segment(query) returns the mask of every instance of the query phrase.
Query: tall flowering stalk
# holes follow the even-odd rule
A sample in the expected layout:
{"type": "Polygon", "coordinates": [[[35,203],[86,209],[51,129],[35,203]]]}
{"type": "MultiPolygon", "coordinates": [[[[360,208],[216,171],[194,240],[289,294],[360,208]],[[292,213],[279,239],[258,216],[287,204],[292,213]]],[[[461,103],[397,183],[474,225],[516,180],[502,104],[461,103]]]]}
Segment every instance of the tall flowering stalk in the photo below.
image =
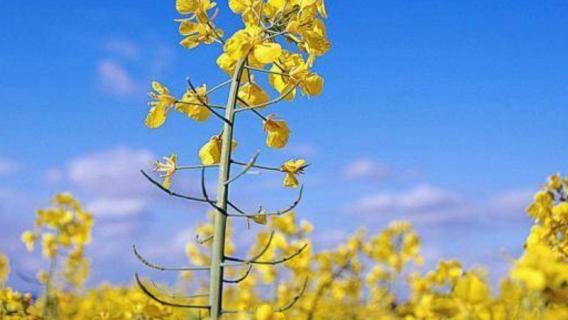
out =
{"type": "MultiPolygon", "coordinates": [[[[277,167],[257,164],[258,152],[247,162],[237,161],[233,156],[237,144],[234,138],[234,130],[239,113],[252,113],[261,121],[268,147],[279,149],[285,147],[289,140],[290,130],[286,122],[274,114],[265,115],[266,109],[276,103],[293,100],[300,93],[307,96],[318,96],[323,90],[323,79],[312,70],[317,58],[325,54],[330,48],[323,19],[328,17],[322,0],[229,0],[229,9],[242,17],[243,28],[233,33],[228,39],[224,38],[224,31],[216,26],[214,21],[219,9],[215,3],[208,0],[176,0],[176,9],[183,17],[177,20],[180,34],[184,37],[179,44],[187,48],[194,48],[204,44],[220,44],[224,50],[217,59],[217,64],[230,78],[208,89],[207,85],[195,86],[189,78],[186,91],[180,99],[172,95],[167,87],[158,82],[152,82],[150,109],[145,122],[148,127],[157,128],[163,125],[171,112],[177,111],[196,121],[206,121],[213,116],[222,122],[222,127],[219,134],[213,135],[199,150],[200,165],[179,165],[176,154],[165,157],[163,162],[155,162],[155,170],[161,174],[162,182],[157,181],[143,171],[144,176],[163,191],[175,197],[208,204],[214,209],[214,228],[212,237],[201,241],[212,241],[211,261],[209,265],[184,268],[167,268],[148,262],[135,250],[136,256],[145,264],[158,270],[187,271],[209,271],[209,303],[205,305],[177,304],[158,297],[139,281],[141,288],[154,299],[164,304],[188,308],[209,310],[211,319],[218,319],[222,314],[236,312],[223,309],[223,283],[235,283],[224,278],[224,269],[244,266],[280,264],[296,257],[304,250],[305,246],[289,256],[270,261],[261,260],[270,245],[272,237],[268,239],[266,246],[259,254],[251,258],[239,258],[226,255],[225,242],[228,218],[243,218],[265,225],[268,216],[279,216],[290,212],[300,201],[303,188],[299,188],[298,198],[286,209],[268,212],[263,209],[253,213],[247,213],[229,199],[230,184],[252,169],[284,173],[284,187],[295,188],[300,187],[297,175],[302,173],[308,164],[302,159],[292,159],[277,167]],[[171,189],[171,179],[178,170],[201,170],[201,196],[191,196],[178,193],[171,189]],[[205,186],[205,171],[210,168],[218,168],[218,178],[216,200],[210,197],[205,186]],[[211,102],[210,93],[229,86],[226,105],[218,105],[211,102]],[[272,98],[256,78],[264,77],[277,94],[272,98]],[[240,167],[240,173],[230,175],[234,166],[240,167]]],[[[277,313],[292,307],[291,303],[273,311],[277,313]]]]}

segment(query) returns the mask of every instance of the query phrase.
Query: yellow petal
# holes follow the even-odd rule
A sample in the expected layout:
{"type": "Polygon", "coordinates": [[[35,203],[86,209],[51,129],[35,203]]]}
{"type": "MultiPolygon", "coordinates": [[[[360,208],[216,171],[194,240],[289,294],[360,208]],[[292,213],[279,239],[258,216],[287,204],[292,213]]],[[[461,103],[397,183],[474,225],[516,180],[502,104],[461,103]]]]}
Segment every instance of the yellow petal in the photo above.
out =
{"type": "Polygon", "coordinates": [[[166,175],[164,178],[162,185],[164,188],[169,189],[170,189],[171,183],[171,175],[166,175]]]}
{"type": "Polygon", "coordinates": [[[145,120],[145,125],[150,128],[157,128],[163,125],[166,119],[167,114],[166,107],[160,104],[155,104],[150,110],[145,120]]]}
{"type": "Polygon", "coordinates": [[[284,179],[283,184],[285,187],[292,188],[297,188],[299,184],[298,180],[295,175],[291,173],[287,173],[284,179]]]}
{"type": "Polygon", "coordinates": [[[161,95],[165,95],[169,94],[169,90],[159,82],[157,81],[152,81],[152,88],[161,95]]]}
{"type": "Polygon", "coordinates": [[[267,133],[266,143],[269,147],[274,148],[283,148],[287,144],[289,136],[290,131],[285,121],[281,120],[276,120],[268,119],[264,124],[264,129],[267,133]]]}
{"type": "Polygon", "coordinates": [[[323,80],[319,75],[315,74],[311,74],[303,81],[302,85],[302,89],[307,95],[312,96],[320,95],[323,89],[323,80]]]}
{"type": "Polygon", "coordinates": [[[265,225],[267,224],[267,215],[265,214],[260,214],[262,215],[254,216],[252,219],[254,222],[258,224],[265,225]]]}
{"type": "Polygon", "coordinates": [[[196,0],[176,0],[176,10],[181,14],[189,14],[196,11],[198,6],[198,1],[196,0]]]}
{"type": "Polygon", "coordinates": [[[270,43],[266,42],[268,43],[263,43],[255,46],[253,52],[254,57],[260,62],[265,64],[274,62],[279,58],[282,53],[282,50],[280,45],[276,43],[270,43]]]}
{"type": "Polygon", "coordinates": [[[246,5],[243,0],[229,0],[229,6],[231,10],[235,13],[241,13],[246,10],[246,5]]]}
{"type": "Polygon", "coordinates": [[[181,22],[179,26],[179,32],[180,34],[185,36],[189,35],[198,31],[197,24],[193,22],[188,20],[185,20],[181,22]]]}
{"type": "Polygon", "coordinates": [[[221,150],[221,146],[220,139],[216,136],[208,141],[199,151],[199,156],[203,165],[211,165],[216,164],[220,162],[221,150]]]}
{"type": "Polygon", "coordinates": [[[243,100],[248,106],[254,106],[261,105],[266,103],[271,99],[268,95],[261,87],[254,83],[249,82],[241,87],[239,91],[239,98],[243,100]]]}

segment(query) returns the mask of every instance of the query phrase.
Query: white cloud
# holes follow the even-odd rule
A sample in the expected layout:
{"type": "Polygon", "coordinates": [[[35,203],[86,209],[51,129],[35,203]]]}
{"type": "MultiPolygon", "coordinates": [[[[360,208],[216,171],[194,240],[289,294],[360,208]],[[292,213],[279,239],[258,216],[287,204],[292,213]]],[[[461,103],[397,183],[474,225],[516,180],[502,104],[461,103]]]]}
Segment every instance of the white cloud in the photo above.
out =
{"type": "Polygon", "coordinates": [[[395,213],[418,214],[443,210],[454,209],[462,203],[458,196],[450,192],[428,185],[419,185],[408,190],[397,192],[380,192],[364,196],[348,207],[348,210],[355,213],[360,213],[364,214],[368,213],[385,214],[395,213]]]}
{"type": "Polygon", "coordinates": [[[489,200],[489,204],[491,211],[501,215],[507,215],[505,216],[516,215],[523,215],[525,208],[529,205],[532,200],[533,190],[525,189],[527,190],[510,190],[499,193],[489,200]]]}
{"type": "Polygon", "coordinates": [[[64,177],[64,174],[62,170],[58,168],[51,168],[46,171],[44,175],[44,179],[48,182],[53,183],[57,183],[62,181],[64,177]]]}
{"type": "Polygon", "coordinates": [[[144,149],[132,149],[125,147],[117,147],[112,149],[85,155],[75,159],[70,163],[68,177],[70,181],[80,187],[94,195],[110,197],[142,197],[148,194],[151,189],[150,185],[139,172],[140,169],[148,168],[156,157],[152,152],[144,149]]]}
{"type": "Polygon", "coordinates": [[[343,171],[344,176],[349,179],[356,179],[363,178],[377,180],[383,179],[389,177],[392,173],[391,169],[387,166],[381,163],[365,158],[361,158],[353,161],[346,166],[343,171]]]}
{"type": "Polygon", "coordinates": [[[148,202],[148,197],[157,193],[140,173],[140,169],[148,168],[156,157],[150,151],[143,149],[133,149],[125,147],[118,147],[111,149],[85,155],[72,160],[68,167],[67,177],[69,181],[93,197],[92,201],[88,202],[87,207],[96,215],[100,217],[128,218],[141,213],[145,210],[148,202]]]}
{"type": "Polygon", "coordinates": [[[137,215],[141,213],[145,210],[146,205],[146,201],[142,199],[132,198],[99,198],[92,202],[87,205],[87,209],[93,213],[97,217],[128,217],[137,215]]]}
{"type": "Polygon", "coordinates": [[[104,50],[114,55],[130,60],[136,60],[140,57],[141,51],[139,46],[133,42],[123,39],[111,39],[104,44],[104,50]]]}
{"type": "Polygon", "coordinates": [[[0,158],[0,176],[8,175],[17,173],[21,170],[21,166],[19,163],[15,161],[10,159],[0,158]]]}
{"type": "Polygon", "coordinates": [[[112,95],[123,96],[127,96],[137,93],[137,88],[133,79],[123,65],[113,60],[105,59],[100,61],[97,67],[97,70],[101,87],[104,91],[112,95]]]}

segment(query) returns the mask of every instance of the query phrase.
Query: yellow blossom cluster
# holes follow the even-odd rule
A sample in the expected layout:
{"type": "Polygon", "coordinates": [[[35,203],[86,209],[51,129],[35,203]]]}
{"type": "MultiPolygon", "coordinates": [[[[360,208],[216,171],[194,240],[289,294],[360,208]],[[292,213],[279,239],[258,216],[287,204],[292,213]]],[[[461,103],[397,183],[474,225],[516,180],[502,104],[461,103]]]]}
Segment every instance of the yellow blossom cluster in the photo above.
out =
{"type": "MultiPolygon", "coordinates": [[[[407,320],[416,319],[545,320],[568,319],[568,258],[564,253],[566,222],[563,218],[563,209],[568,201],[568,179],[555,174],[537,194],[526,212],[535,220],[522,255],[511,263],[511,272],[502,279],[499,290],[493,293],[484,270],[480,268],[468,269],[458,260],[440,260],[432,270],[422,270],[421,243],[419,236],[408,222],[394,222],[378,233],[369,235],[367,231],[359,230],[333,249],[313,250],[310,238],[314,228],[308,221],[297,219],[294,213],[266,216],[264,223],[272,232],[260,231],[248,250],[250,257],[262,253],[258,261],[284,260],[284,268],[278,269],[263,264],[227,269],[227,279],[243,279],[235,285],[224,289],[226,308],[235,311],[229,319],[248,320],[287,319],[402,319],[407,320]],[[292,309],[284,308],[288,302],[298,300],[292,309]]],[[[206,312],[165,306],[151,299],[134,284],[126,287],[103,285],[86,290],[71,291],[57,285],[52,289],[49,303],[52,309],[47,319],[108,319],[206,319],[206,312]]],[[[58,194],[53,201],[53,207],[38,211],[35,230],[25,236],[34,239],[28,246],[43,238],[40,226],[54,234],[54,245],[43,245],[46,257],[53,258],[52,251],[62,254],[66,236],[72,243],[87,244],[89,236],[68,234],[66,225],[77,219],[91,226],[92,218],[79,218],[84,212],[77,201],[67,194],[58,194]]],[[[45,319],[44,308],[46,301],[4,286],[9,270],[9,262],[6,256],[0,254],[0,319],[45,319]]],[[[190,264],[201,266],[209,264],[214,215],[196,227],[197,239],[185,247],[190,264]]],[[[184,272],[180,274],[179,282],[170,288],[152,282],[150,289],[160,293],[175,292],[174,303],[188,303],[184,292],[200,292],[208,287],[197,273],[184,272]]],[[[229,257],[239,250],[231,238],[235,227],[229,224],[225,254],[229,257]]],[[[190,300],[206,302],[206,298],[199,297],[190,300]]]]}

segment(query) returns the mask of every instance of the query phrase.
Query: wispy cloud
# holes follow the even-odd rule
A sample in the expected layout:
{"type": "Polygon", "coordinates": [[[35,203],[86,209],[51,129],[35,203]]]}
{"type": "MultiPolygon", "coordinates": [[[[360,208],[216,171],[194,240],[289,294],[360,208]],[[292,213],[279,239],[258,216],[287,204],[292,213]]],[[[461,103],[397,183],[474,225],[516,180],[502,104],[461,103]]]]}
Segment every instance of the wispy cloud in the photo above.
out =
{"type": "Polygon", "coordinates": [[[87,209],[92,212],[96,213],[97,217],[129,217],[138,215],[142,213],[146,207],[146,201],[140,198],[99,198],[89,203],[87,209]]]}
{"type": "Polygon", "coordinates": [[[21,164],[14,160],[5,158],[0,158],[0,176],[10,175],[13,174],[18,173],[21,169],[22,168],[21,164]]]}
{"type": "Polygon", "coordinates": [[[108,59],[104,59],[99,62],[97,67],[98,79],[101,89],[108,94],[118,96],[129,96],[135,94],[139,91],[137,86],[129,73],[124,66],[124,65],[114,60],[108,59]]]}
{"type": "Polygon", "coordinates": [[[141,54],[141,50],[138,44],[126,39],[110,39],[104,43],[103,48],[109,54],[129,60],[138,60],[141,54]]]}
{"type": "Polygon", "coordinates": [[[360,158],[352,161],[344,168],[343,173],[344,176],[349,179],[366,179],[381,180],[391,176],[392,172],[391,168],[384,164],[367,158],[360,158]]]}
{"type": "Polygon", "coordinates": [[[461,203],[460,197],[448,191],[428,185],[420,185],[407,190],[396,192],[385,191],[367,195],[360,198],[353,204],[348,207],[349,211],[360,213],[398,213],[403,212],[417,214],[428,212],[432,212],[454,208],[461,203]]]}
{"type": "Polygon", "coordinates": [[[144,149],[133,149],[125,147],[117,147],[111,149],[85,155],[72,160],[68,167],[68,180],[81,189],[89,193],[94,199],[88,204],[88,208],[92,210],[94,214],[104,217],[126,217],[135,215],[143,212],[146,206],[146,200],[153,190],[140,174],[139,169],[148,167],[155,158],[153,153],[144,149]]]}

